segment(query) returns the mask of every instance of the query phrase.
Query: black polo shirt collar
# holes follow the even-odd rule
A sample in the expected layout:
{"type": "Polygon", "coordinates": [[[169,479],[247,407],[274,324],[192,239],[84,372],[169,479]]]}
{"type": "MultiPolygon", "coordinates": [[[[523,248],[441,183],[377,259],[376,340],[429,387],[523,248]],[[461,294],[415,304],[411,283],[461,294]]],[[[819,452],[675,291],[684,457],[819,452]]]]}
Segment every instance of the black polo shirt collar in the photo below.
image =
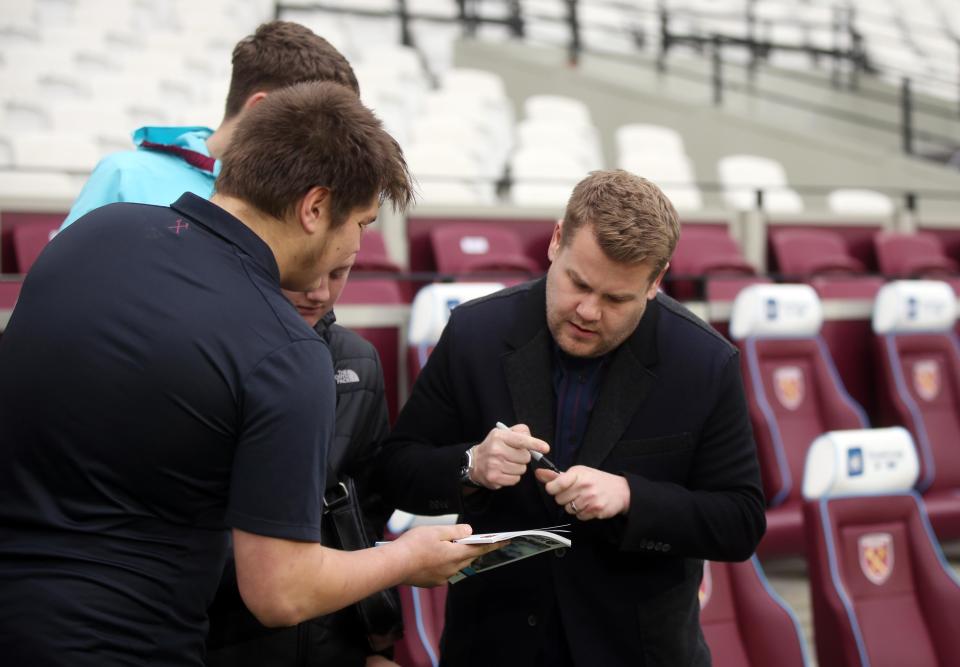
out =
{"type": "Polygon", "coordinates": [[[219,206],[190,192],[186,192],[170,207],[188,217],[197,225],[237,247],[252,258],[279,284],[280,278],[278,265],[271,249],[258,235],[240,220],[219,206]]]}

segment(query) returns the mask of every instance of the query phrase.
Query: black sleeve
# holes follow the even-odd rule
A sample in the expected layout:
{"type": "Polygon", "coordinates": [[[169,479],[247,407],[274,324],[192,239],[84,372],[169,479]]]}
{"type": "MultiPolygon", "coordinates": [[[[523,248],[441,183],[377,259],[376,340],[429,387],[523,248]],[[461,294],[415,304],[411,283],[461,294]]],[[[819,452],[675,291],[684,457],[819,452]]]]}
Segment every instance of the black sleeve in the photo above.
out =
{"type": "Polygon", "coordinates": [[[723,561],[745,560],[752,555],[765,531],[765,515],[756,450],[747,410],[745,394],[739,372],[739,354],[733,353],[721,369],[715,403],[702,431],[688,481],[685,485],[663,482],[653,482],[635,474],[625,474],[631,490],[631,502],[621,546],[628,550],[646,550],[649,543],[658,544],[672,555],[723,561]]]}
{"type": "Polygon", "coordinates": [[[382,493],[373,480],[373,464],[381,454],[382,445],[390,430],[389,416],[385,393],[383,371],[380,359],[372,345],[370,349],[375,369],[372,391],[364,392],[360,409],[353,417],[351,428],[350,450],[351,454],[349,462],[344,471],[355,479],[365,524],[372,542],[382,538],[385,526],[394,509],[385,501],[382,493]]]}
{"type": "Polygon", "coordinates": [[[265,536],[296,540],[319,541],[327,449],[333,436],[335,397],[332,363],[326,345],[317,339],[294,342],[276,351],[261,361],[246,379],[241,404],[242,423],[234,461],[226,520],[229,526],[265,536]]]}
{"type": "Polygon", "coordinates": [[[458,473],[463,454],[473,443],[462,443],[461,421],[449,374],[451,363],[456,354],[454,333],[458,319],[454,310],[439,340],[417,379],[410,396],[400,414],[378,460],[375,473],[376,482],[390,504],[413,514],[432,515],[460,512],[462,491],[458,473]]]}

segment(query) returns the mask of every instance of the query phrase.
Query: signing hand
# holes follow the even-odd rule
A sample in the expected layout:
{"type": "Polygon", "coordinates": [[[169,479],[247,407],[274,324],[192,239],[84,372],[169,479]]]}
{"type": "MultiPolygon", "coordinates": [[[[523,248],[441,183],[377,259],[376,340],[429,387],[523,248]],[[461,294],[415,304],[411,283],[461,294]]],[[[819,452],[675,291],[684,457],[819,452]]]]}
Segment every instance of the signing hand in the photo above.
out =
{"type": "Polygon", "coordinates": [[[532,437],[528,427],[522,424],[516,424],[508,430],[496,428],[490,431],[484,440],[473,448],[474,465],[471,475],[473,481],[489,489],[496,489],[517,484],[525,471],[531,459],[530,449],[546,454],[551,450],[545,441],[532,437]]]}
{"type": "Polygon", "coordinates": [[[604,519],[627,513],[630,505],[630,488],[625,478],[582,465],[577,465],[560,474],[544,469],[537,469],[535,473],[538,480],[545,483],[545,489],[567,513],[576,516],[579,520],[604,519]]]}
{"type": "Polygon", "coordinates": [[[412,573],[401,583],[421,587],[427,587],[445,584],[448,578],[467,566],[479,556],[501,547],[504,543],[489,545],[473,545],[457,544],[451,541],[469,536],[473,530],[468,524],[423,526],[410,529],[394,540],[390,548],[406,548],[405,562],[410,563],[412,573]]]}

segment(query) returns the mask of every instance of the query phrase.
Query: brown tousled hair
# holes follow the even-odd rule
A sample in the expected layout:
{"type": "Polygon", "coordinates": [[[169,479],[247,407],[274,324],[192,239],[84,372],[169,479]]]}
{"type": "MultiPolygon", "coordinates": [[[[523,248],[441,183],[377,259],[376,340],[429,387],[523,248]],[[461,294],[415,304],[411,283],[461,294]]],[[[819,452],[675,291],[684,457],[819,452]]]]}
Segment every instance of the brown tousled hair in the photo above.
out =
{"type": "Polygon", "coordinates": [[[414,194],[411,178],[399,145],[383,128],[381,123],[351,90],[332,82],[306,82],[274,91],[242,115],[222,159],[222,167],[215,186],[218,192],[245,200],[263,212],[280,219],[287,219],[303,196],[314,186],[328,187],[331,192],[331,227],[338,227],[354,209],[367,206],[377,197],[391,200],[396,209],[403,210],[411,203],[414,194]]]}
{"type": "Polygon", "coordinates": [[[564,216],[560,242],[564,247],[568,244],[577,230],[584,224],[591,225],[597,242],[606,256],[617,262],[633,264],[652,260],[654,269],[651,279],[656,278],[668,263],[676,247],[680,233],[680,223],[675,208],[658,186],[646,179],[623,170],[593,171],[576,185],[569,199],[564,216]]]}
{"type": "Polygon", "coordinates": [[[260,91],[271,91],[290,85],[307,81],[332,81],[348,87],[359,95],[359,85],[350,63],[335,47],[303,25],[285,21],[272,21],[260,25],[254,33],[241,40],[234,48],[232,56],[232,75],[225,108],[225,118],[231,118],[241,111],[246,100],[253,94],[260,91]]]}

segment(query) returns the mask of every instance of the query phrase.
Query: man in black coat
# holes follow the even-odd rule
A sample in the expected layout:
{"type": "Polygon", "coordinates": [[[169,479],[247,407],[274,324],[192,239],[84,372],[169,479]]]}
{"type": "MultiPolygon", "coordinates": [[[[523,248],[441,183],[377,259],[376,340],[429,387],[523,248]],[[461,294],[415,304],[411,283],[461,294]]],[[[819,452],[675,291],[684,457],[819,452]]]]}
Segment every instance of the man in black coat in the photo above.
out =
{"type": "Polygon", "coordinates": [[[673,207],[656,185],[623,171],[594,172],[575,188],[562,221],[558,223],[548,251],[551,265],[546,277],[458,306],[415,385],[380,459],[381,489],[406,511],[435,514],[457,511],[480,532],[530,529],[571,522],[572,546],[480,574],[450,587],[442,649],[444,665],[626,666],[711,664],[699,622],[698,589],[704,560],[744,560],[752,554],[765,529],[764,504],[736,349],[697,317],[657,290],[679,237],[679,223],[673,207]],[[558,475],[531,460],[531,449],[547,454],[564,472],[558,475]],[[494,428],[498,420],[513,425],[510,431],[494,428]]]}

